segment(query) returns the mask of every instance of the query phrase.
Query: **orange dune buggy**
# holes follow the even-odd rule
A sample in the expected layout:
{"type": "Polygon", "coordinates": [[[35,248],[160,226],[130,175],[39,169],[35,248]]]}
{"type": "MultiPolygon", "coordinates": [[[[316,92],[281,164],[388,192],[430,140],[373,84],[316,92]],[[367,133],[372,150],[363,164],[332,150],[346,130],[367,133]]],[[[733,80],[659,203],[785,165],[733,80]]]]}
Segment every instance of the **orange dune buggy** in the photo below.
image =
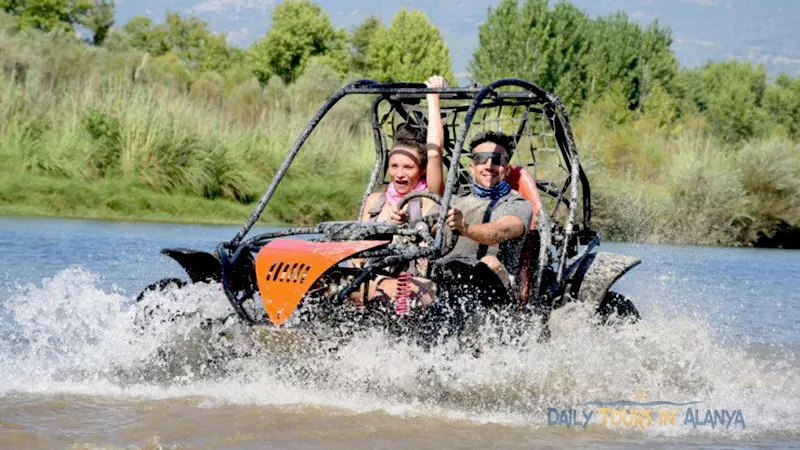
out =
{"type": "MultiPolygon", "coordinates": [[[[320,108],[294,144],[244,227],[229,241],[223,242],[212,252],[178,249],[162,249],[185,269],[191,282],[220,282],[235,314],[246,324],[268,326],[276,329],[367,324],[392,328],[399,324],[414,324],[400,329],[440,337],[462,332],[467,321],[494,308],[525,318],[537,317],[545,326],[551,311],[571,301],[589,302],[602,318],[613,313],[639,317],[631,301],[608,289],[618,278],[640,262],[632,257],[596,251],[600,239],[591,226],[592,207],[589,182],[580,164],[567,113],[558,98],[531,83],[516,79],[502,79],[485,86],[427,89],[424,84],[357,81],[340,89],[320,108]],[[362,208],[368,194],[384,188],[389,147],[387,143],[399,122],[427,127],[425,96],[432,92],[440,93],[446,137],[444,156],[447,174],[444,195],[411,192],[402,201],[423,195],[442,205],[441,211],[416,223],[400,227],[388,223],[324,222],[312,227],[294,228],[247,237],[304,143],[325,115],[346,95],[373,96],[371,115],[376,161],[362,200],[362,208]],[[431,229],[445,229],[446,213],[453,198],[469,186],[470,178],[460,161],[470,137],[483,130],[499,130],[516,137],[518,143],[507,182],[531,203],[535,217],[523,249],[520,273],[510,291],[486,266],[470,260],[447,258],[455,238],[448,233],[431,233],[431,229]],[[433,304],[400,317],[385,308],[353,305],[351,293],[362,291],[379,276],[395,273],[395,269],[421,259],[429,261],[423,276],[437,285],[437,299],[433,304]]],[[[186,282],[169,278],[150,285],[148,291],[186,282]]]]}

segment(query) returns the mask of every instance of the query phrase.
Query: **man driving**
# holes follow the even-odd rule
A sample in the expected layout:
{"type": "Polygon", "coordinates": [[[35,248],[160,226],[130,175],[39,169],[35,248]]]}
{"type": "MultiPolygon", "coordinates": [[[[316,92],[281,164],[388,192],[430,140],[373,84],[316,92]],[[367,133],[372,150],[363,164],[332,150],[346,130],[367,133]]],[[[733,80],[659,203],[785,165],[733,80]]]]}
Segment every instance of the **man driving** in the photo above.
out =
{"type": "Polygon", "coordinates": [[[510,186],[505,180],[509,169],[509,162],[516,145],[514,138],[501,132],[487,131],[476,136],[470,143],[472,180],[471,189],[468,195],[455,198],[453,202],[453,208],[448,212],[447,225],[450,230],[457,231],[460,235],[450,257],[474,257],[490,267],[500,278],[507,287],[514,286],[519,269],[519,261],[526,234],[533,219],[533,212],[530,203],[510,186]]]}

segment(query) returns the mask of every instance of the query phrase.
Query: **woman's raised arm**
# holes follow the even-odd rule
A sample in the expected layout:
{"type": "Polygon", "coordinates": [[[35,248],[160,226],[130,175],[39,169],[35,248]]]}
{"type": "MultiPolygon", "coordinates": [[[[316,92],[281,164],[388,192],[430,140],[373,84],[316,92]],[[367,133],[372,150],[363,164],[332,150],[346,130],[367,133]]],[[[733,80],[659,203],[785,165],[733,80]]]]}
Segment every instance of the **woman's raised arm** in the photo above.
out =
{"type": "MultiPolygon", "coordinates": [[[[442,155],[444,143],[444,131],[440,108],[440,98],[439,94],[427,94],[428,112],[428,122],[426,148],[428,160],[426,170],[426,179],[428,187],[428,191],[440,195],[444,193],[444,185],[442,155]]],[[[442,88],[447,86],[447,81],[441,76],[435,75],[428,78],[425,83],[428,88],[442,88]]]]}

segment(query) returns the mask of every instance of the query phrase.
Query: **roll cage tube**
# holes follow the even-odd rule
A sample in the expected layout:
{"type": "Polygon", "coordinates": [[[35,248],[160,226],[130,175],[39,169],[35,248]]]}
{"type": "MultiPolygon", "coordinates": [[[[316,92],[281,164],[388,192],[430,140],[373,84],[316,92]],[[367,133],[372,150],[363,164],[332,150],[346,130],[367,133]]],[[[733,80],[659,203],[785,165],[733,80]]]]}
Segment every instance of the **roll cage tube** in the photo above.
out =
{"type": "Polygon", "coordinates": [[[381,126],[379,118],[379,109],[380,103],[386,98],[383,96],[378,96],[372,104],[372,115],[371,120],[375,150],[376,160],[368,182],[366,190],[362,196],[360,204],[360,208],[359,219],[361,216],[367,199],[377,186],[378,182],[379,174],[383,173],[383,167],[385,166],[386,144],[384,135],[381,131],[381,126]]]}
{"type": "Polygon", "coordinates": [[[552,118],[554,131],[561,134],[568,148],[568,157],[565,159],[568,165],[570,172],[570,181],[571,197],[568,209],[568,217],[564,226],[563,246],[559,258],[556,275],[556,280],[560,291],[564,284],[565,279],[564,275],[573,235],[575,232],[575,217],[577,213],[579,191],[578,184],[581,169],[574,146],[563,126],[559,112],[565,112],[563,106],[558,102],[556,107],[561,111],[555,111],[553,120],[552,118]]]}
{"type": "Polygon", "coordinates": [[[342,98],[349,93],[351,89],[364,85],[376,84],[377,82],[370,80],[358,80],[343,87],[328,99],[324,105],[319,109],[309,122],[282,163],[259,202],[256,208],[244,226],[227,245],[233,248],[237,246],[259,218],[274,193],[275,190],[304,143],[309,136],[327,112],[342,98]]]}
{"type": "Polygon", "coordinates": [[[547,94],[554,106],[554,117],[550,118],[552,126],[556,135],[556,140],[561,148],[564,157],[573,178],[579,179],[584,193],[583,198],[583,225],[584,229],[591,229],[591,192],[588,178],[578,160],[577,155],[577,150],[574,141],[571,127],[565,107],[561,103],[555,96],[547,94]],[[577,177],[572,172],[572,168],[577,165],[577,177]],[[566,148],[561,147],[562,140],[566,144],[566,148]]]}

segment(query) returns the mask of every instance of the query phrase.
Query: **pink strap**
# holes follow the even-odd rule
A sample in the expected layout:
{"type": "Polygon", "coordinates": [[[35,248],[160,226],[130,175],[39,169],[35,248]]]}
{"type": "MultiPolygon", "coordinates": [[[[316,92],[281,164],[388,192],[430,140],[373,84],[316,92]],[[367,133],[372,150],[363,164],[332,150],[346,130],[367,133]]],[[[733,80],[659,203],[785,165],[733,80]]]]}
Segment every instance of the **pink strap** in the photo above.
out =
{"type": "Polygon", "coordinates": [[[399,316],[403,316],[408,313],[410,307],[409,303],[412,291],[411,290],[411,281],[412,275],[407,272],[401,272],[398,277],[397,288],[394,301],[395,301],[395,313],[399,316]]]}

